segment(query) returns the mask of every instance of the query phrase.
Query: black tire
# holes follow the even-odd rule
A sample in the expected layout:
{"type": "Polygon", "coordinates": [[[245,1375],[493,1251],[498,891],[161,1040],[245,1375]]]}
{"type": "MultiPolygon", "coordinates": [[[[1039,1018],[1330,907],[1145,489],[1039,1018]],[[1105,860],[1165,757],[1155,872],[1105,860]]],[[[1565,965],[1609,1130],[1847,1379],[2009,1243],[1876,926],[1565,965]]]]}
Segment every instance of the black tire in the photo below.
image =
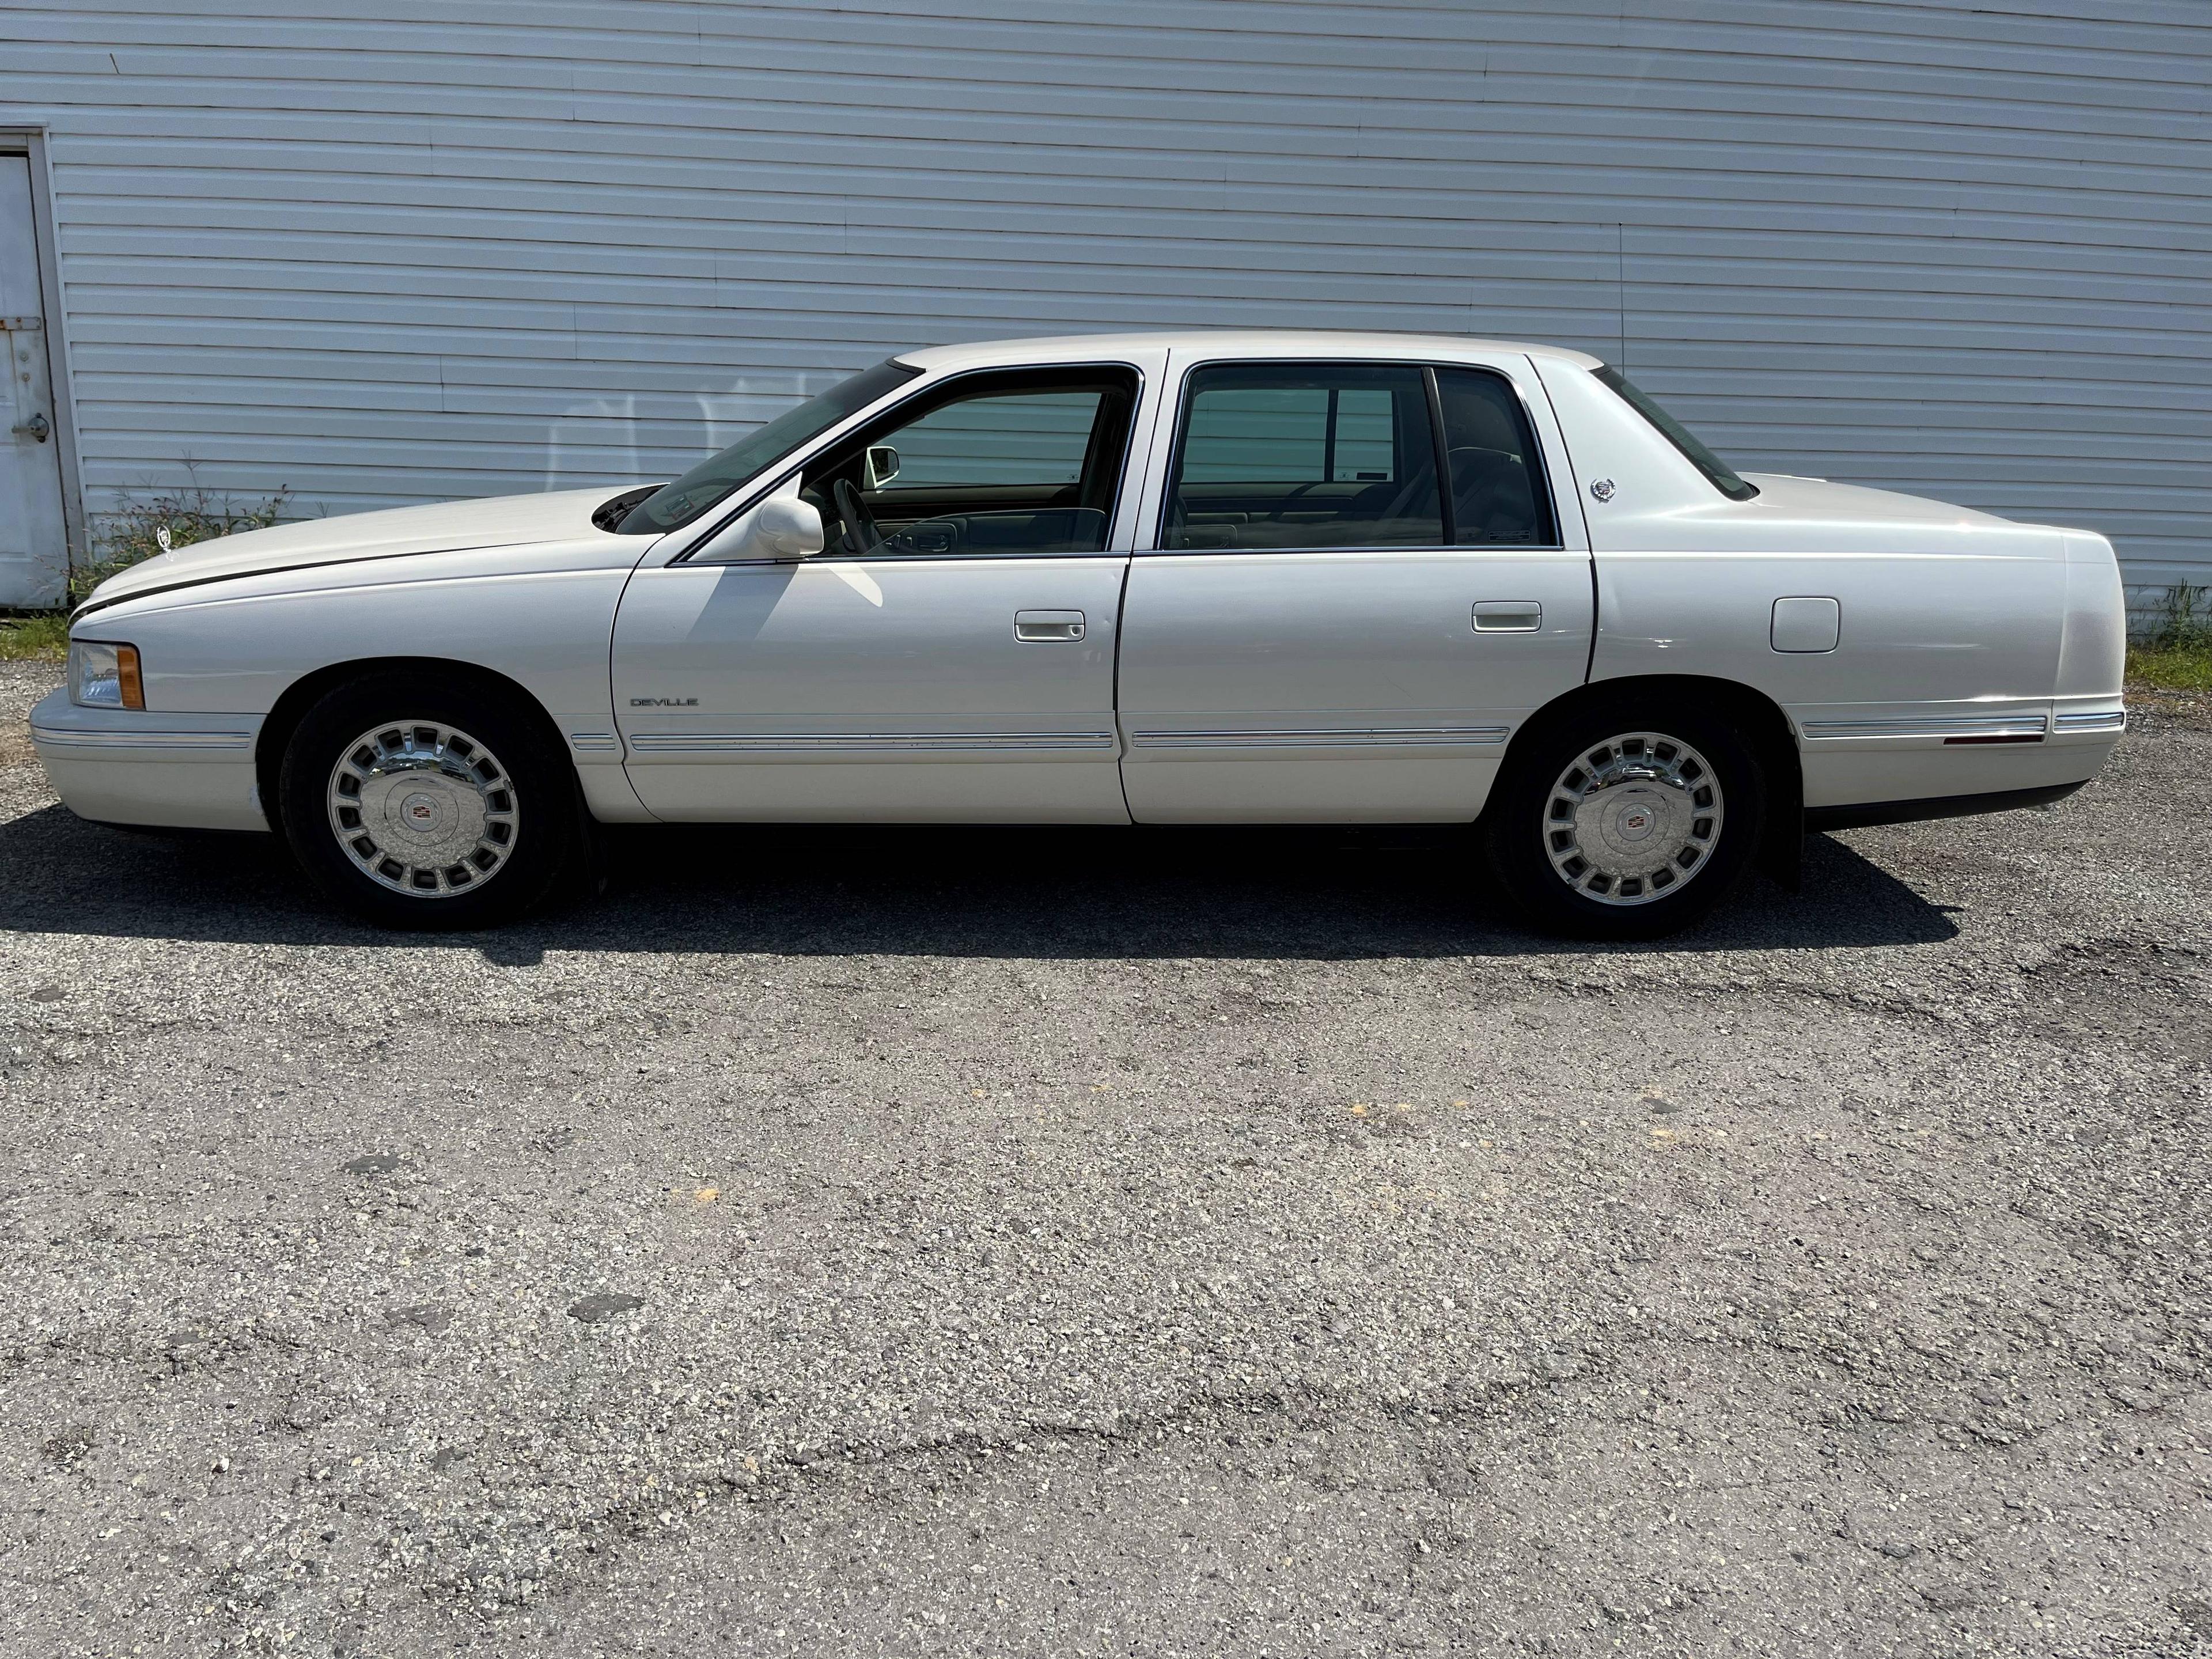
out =
{"type": "Polygon", "coordinates": [[[279,781],[280,817],[288,844],[304,871],[331,899],[378,925],[409,930],[466,930],[498,926],[537,908],[589,869],[590,824],[571,764],[538,718],[509,691],[463,675],[393,670],[368,673],[331,691],[307,712],[286,746],[279,781]],[[344,825],[346,781],[351,779],[352,823],[344,825]]]}
{"type": "Polygon", "coordinates": [[[1670,934],[1700,920],[1736,886],[1750,866],[1763,834],[1767,794],[1765,776],[1752,747],[1726,717],[1704,708],[1652,706],[1649,702],[1621,698],[1592,702],[1534,724],[1516,740],[1486,806],[1480,828],[1492,873],[1515,908],[1533,926],[1547,933],[1603,940],[1648,939],[1670,934]]]}

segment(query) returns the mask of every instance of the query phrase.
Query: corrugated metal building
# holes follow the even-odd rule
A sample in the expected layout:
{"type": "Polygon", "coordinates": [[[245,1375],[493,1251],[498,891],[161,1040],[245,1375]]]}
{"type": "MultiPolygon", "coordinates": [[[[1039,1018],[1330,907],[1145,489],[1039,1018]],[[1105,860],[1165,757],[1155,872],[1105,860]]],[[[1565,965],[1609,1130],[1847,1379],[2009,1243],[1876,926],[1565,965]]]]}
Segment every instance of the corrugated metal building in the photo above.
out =
{"type": "Polygon", "coordinates": [[[247,496],[287,486],[307,512],[664,476],[844,372],[906,345],[982,337],[1162,324],[1353,325],[1545,337],[1620,362],[1739,465],[1890,486],[2111,533],[2138,584],[2212,579],[2212,5],[2196,0],[1555,0],[1431,4],[1295,0],[897,0],[874,7],[659,0],[0,0],[0,140],[26,152],[50,348],[66,349],[53,444],[76,526],[128,491],[185,481],[247,496]]]}

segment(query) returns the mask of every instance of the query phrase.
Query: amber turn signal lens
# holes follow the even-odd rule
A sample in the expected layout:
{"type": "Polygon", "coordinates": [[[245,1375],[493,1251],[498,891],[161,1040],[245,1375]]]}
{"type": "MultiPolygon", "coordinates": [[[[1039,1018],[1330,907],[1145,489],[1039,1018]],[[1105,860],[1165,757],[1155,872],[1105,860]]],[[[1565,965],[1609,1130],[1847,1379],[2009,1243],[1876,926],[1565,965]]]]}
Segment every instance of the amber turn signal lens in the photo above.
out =
{"type": "Polygon", "coordinates": [[[122,706],[127,708],[143,710],[145,705],[139,655],[135,647],[125,644],[116,647],[117,664],[122,706]]]}

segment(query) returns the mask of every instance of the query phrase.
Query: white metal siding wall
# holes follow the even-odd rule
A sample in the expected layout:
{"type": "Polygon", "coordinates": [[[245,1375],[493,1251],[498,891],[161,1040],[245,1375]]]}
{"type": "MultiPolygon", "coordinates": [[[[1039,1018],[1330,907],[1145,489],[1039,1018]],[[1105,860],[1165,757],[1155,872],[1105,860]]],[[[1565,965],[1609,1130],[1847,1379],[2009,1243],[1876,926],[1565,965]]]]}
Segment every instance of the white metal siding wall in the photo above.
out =
{"type": "Polygon", "coordinates": [[[1154,324],[1344,325],[1546,337],[1621,362],[1740,465],[1878,483],[2112,533],[2139,581],[2212,579],[2212,4],[2193,0],[1729,0],[1324,4],[1299,0],[897,0],[872,10],[683,0],[0,0],[0,121],[49,127],[81,443],[91,501],[184,477],[246,495],[284,485],[330,510],[667,474],[845,371],[920,342],[1154,324]]]}

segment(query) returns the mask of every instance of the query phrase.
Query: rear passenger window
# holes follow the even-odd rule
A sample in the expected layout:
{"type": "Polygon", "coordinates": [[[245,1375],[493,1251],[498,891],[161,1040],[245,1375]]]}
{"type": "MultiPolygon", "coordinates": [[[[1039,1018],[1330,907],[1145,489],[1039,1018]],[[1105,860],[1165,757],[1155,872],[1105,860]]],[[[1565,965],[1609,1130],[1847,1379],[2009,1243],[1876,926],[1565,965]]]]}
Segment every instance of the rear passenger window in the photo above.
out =
{"type": "Polygon", "coordinates": [[[1424,371],[1418,366],[1316,363],[1237,363],[1200,368],[1188,377],[1161,546],[1166,549],[1283,550],[1444,544],[1437,446],[1424,371]]]}
{"type": "Polygon", "coordinates": [[[1559,540],[1535,442],[1516,392],[1502,376],[1485,370],[1440,366],[1435,371],[1446,437],[1451,521],[1456,544],[1556,546],[1559,540]]]}

